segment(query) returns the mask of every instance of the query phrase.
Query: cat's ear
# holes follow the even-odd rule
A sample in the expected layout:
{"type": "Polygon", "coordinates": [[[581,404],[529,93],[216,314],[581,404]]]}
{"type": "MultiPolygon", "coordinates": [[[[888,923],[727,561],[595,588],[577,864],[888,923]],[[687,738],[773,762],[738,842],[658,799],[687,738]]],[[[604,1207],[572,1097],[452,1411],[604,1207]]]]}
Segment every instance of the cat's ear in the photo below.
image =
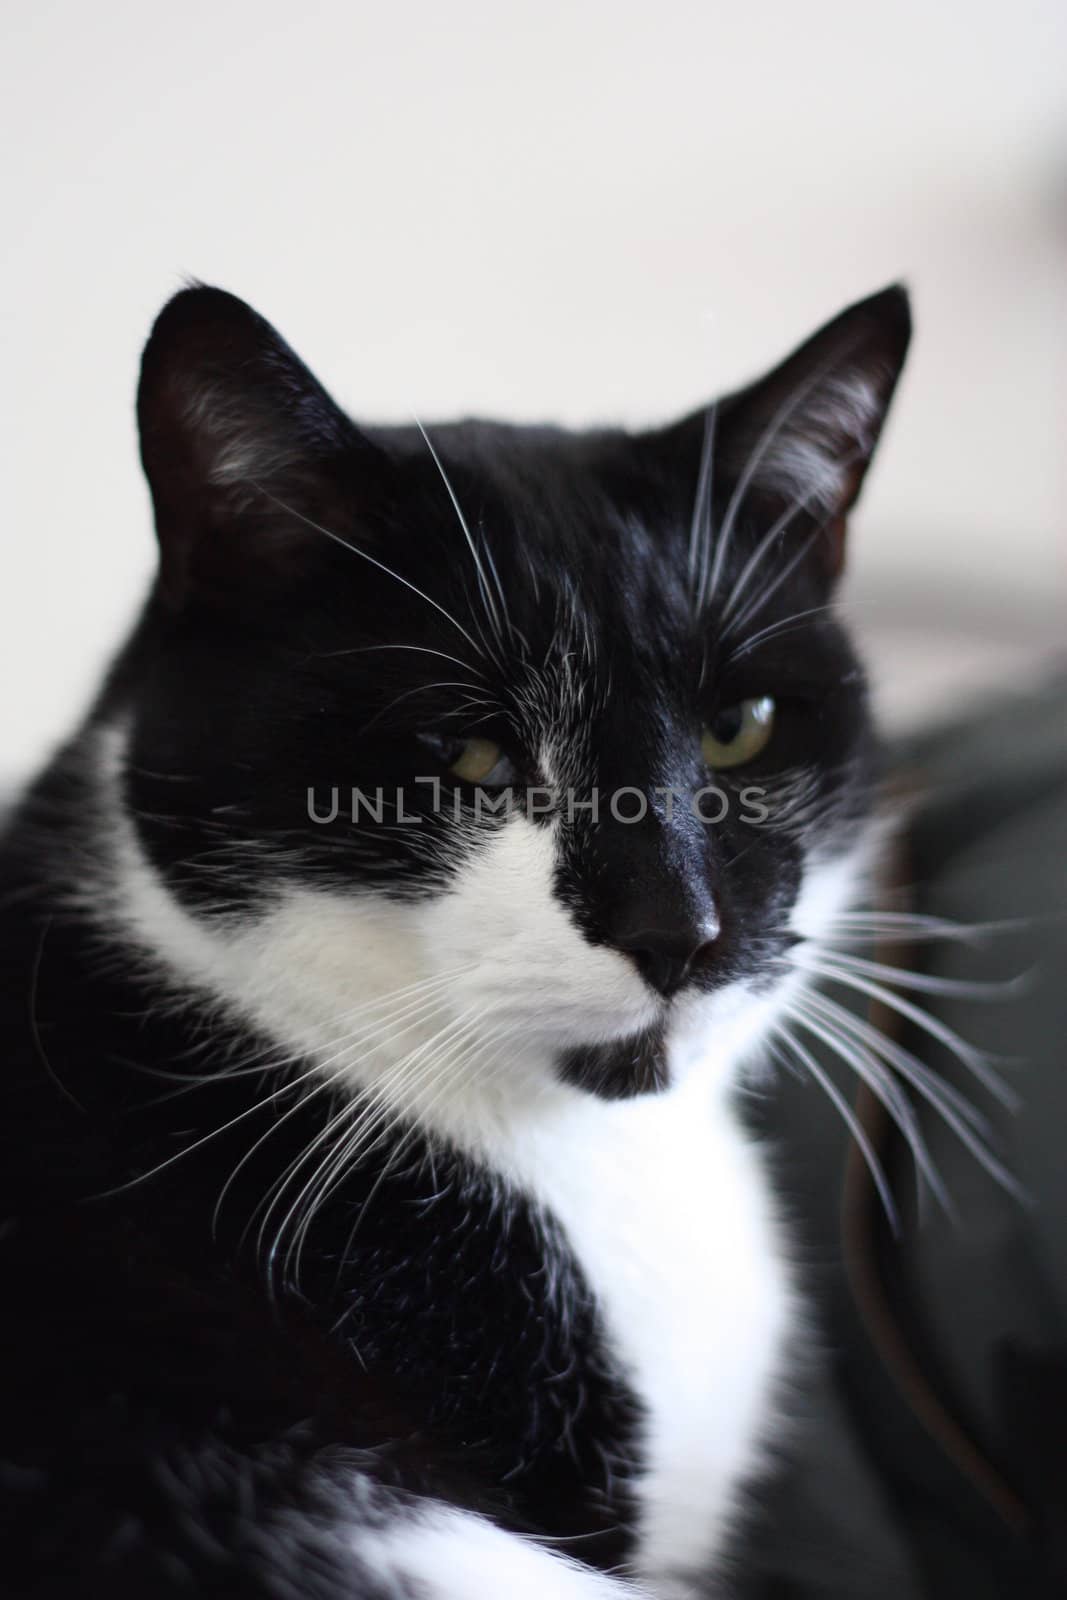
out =
{"type": "Polygon", "coordinates": [[[344,495],[345,483],[362,457],[376,452],[270,324],[236,296],[214,288],[194,285],[173,297],[158,316],[143,354],[137,403],[142,459],[152,495],[161,553],[161,592],[171,604],[180,604],[196,586],[228,587],[256,568],[292,562],[300,538],[307,539],[308,522],[328,522],[344,495]]]}
{"type": "Polygon", "coordinates": [[[831,578],[839,574],[844,558],[847,515],[857,500],[885,420],[910,341],[911,323],[908,295],[901,286],[893,286],[843,310],[765,377],[720,401],[715,414],[714,472],[739,510],[746,499],[761,503],[761,520],[769,517],[812,540],[831,578]]]}

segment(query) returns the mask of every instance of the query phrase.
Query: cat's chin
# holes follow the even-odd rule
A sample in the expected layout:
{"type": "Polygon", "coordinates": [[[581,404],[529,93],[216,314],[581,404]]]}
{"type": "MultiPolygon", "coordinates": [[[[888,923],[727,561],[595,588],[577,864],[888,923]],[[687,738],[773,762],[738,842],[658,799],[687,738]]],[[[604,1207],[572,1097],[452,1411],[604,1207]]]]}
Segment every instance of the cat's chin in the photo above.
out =
{"type": "Polygon", "coordinates": [[[662,1020],[619,1040],[573,1047],[561,1053],[558,1059],[558,1071],[564,1081],[605,1099],[622,1099],[660,1091],[669,1085],[670,1075],[666,1025],[662,1020]]]}
{"type": "Polygon", "coordinates": [[[718,1080],[728,1080],[734,1067],[760,1042],[782,1006],[787,986],[758,991],[738,982],[714,995],[692,995],[686,1000],[663,1009],[661,1016],[614,1039],[577,1044],[558,1049],[555,1068],[561,1080],[604,1099],[618,1100],[661,1092],[703,1070],[710,1070],[718,1080]]]}

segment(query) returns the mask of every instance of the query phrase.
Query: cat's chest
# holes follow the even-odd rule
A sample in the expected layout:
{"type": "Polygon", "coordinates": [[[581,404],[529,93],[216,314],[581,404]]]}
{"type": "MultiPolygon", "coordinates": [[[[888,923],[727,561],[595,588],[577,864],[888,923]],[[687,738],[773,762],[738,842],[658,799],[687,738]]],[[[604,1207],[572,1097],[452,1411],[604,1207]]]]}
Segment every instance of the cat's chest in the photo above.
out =
{"type": "Polygon", "coordinates": [[[514,1173],[558,1223],[595,1297],[613,1360],[640,1401],[644,1416],[641,1465],[637,1483],[641,1569],[650,1575],[704,1565],[719,1541],[739,1479],[752,1468],[790,1313],[791,1292],[758,1155],[721,1103],[695,1085],[667,1095],[610,1104],[588,1097],[538,1124],[510,1153],[514,1173]]]}

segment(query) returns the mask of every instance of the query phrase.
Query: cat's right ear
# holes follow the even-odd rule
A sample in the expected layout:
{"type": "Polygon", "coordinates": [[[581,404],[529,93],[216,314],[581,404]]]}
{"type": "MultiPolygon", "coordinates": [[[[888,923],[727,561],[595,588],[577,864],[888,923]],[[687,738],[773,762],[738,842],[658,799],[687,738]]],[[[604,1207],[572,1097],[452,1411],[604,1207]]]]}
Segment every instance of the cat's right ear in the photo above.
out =
{"type": "Polygon", "coordinates": [[[298,560],[312,524],[331,525],[351,498],[355,478],[366,482],[379,451],[355,427],[271,325],[242,300],[221,290],[197,285],[179,292],[160,312],[143,354],[137,405],[142,459],[152,496],[161,555],[160,590],[167,603],[180,607],[196,589],[231,589],[265,568],[284,571],[298,560]]]}

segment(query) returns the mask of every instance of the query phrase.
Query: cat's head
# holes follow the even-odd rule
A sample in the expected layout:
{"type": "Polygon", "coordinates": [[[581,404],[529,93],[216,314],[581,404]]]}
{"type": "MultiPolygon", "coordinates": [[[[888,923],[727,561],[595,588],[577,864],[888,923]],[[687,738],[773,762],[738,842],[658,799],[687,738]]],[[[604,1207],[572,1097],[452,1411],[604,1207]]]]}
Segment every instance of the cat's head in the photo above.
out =
{"type": "Polygon", "coordinates": [[[115,765],[125,807],[119,897],[125,921],[172,973],[354,1081],[401,1085],[413,1106],[449,1073],[511,1092],[560,1078],[609,1097],[660,1087],[698,1054],[726,1067],[775,1012],[797,940],[817,938],[846,897],[870,801],[871,745],[864,677],[832,605],[850,511],[871,458],[909,341],[907,297],[893,288],[843,312],[764,379],[667,428],[575,432],[474,422],[429,427],[357,428],[267,323],[228,293],[193,287],[163,309],[145,352],[139,402],[142,447],[161,545],[161,574],[136,646],[116,683],[125,743],[115,765]]]}

